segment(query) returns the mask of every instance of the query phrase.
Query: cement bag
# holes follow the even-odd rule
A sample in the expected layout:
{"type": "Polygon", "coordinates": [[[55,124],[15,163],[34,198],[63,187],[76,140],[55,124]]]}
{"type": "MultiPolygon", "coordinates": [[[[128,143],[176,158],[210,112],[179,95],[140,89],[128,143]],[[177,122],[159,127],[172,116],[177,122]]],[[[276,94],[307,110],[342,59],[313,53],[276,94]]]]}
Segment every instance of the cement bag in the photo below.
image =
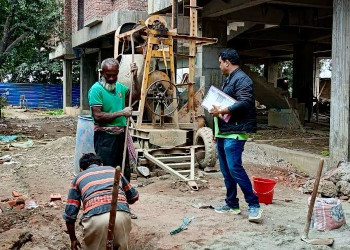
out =
{"type": "MultiPolygon", "coordinates": [[[[316,198],[311,221],[311,227],[317,230],[321,231],[330,230],[338,228],[347,223],[346,222],[342,207],[340,200],[335,198],[316,198]]],[[[308,205],[310,203],[311,196],[308,201],[308,205]]]]}

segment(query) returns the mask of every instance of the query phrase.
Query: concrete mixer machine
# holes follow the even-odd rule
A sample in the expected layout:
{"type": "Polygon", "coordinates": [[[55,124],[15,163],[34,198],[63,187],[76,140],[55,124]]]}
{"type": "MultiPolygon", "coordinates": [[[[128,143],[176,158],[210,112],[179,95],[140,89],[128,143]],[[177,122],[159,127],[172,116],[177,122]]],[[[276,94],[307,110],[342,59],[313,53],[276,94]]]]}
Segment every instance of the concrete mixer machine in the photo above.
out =
{"type": "Polygon", "coordinates": [[[210,44],[216,43],[218,39],[197,37],[197,6],[190,6],[190,35],[179,35],[176,28],[170,29],[164,17],[157,15],[149,17],[146,21],[136,25],[128,23],[119,27],[115,34],[114,58],[120,58],[120,73],[118,80],[131,86],[131,77],[128,68],[131,62],[135,62],[139,69],[139,78],[141,93],[139,101],[133,104],[134,113],[130,121],[129,132],[133,139],[137,154],[138,167],[145,166],[152,167],[157,166],[189,183],[192,188],[196,190],[196,166],[208,170],[213,168],[217,159],[212,130],[204,125],[204,112],[200,105],[202,99],[204,95],[204,87],[195,92],[195,62],[197,47],[210,44]],[[188,60],[188,73],[183,74],[181,82],[176,82],[176,60],[188,60]],[[177,42],[188,48],[187,53],[181,54],[176,52],[177,42]]]}

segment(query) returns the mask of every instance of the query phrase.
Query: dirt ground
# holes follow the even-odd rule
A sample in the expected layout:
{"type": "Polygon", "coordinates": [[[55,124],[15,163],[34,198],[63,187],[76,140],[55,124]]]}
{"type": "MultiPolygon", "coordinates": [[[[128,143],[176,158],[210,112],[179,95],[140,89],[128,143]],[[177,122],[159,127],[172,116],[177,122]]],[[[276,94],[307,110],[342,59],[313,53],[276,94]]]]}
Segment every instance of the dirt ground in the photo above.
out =
{"type": "MultiPolygon", "coordinates": [[[[330,247],[308,245],[299,239],[304,228],[307,210],[307,195],[301,194],[299,188],[307,180],[306,176],[296,172],[289,166],[266,166],[263,162],[259,164],[250,162],[248,154],[244,163],[249,175],[277,179],[273,204],[269,205],[262,204],[264,211],[264,219],[262,224],[250,224],[247,219],[247,206],[240,194],[242,215],[225,215],[215,213],[213,209],[199,209],[192,206],[200,203],[215,206],[224,203],[225,189],[222,177],[218,173],[202,178],[207,182],[200,182],[200,191],[190,191],[187,186],[168,175],[146,179],[139,178],[131,182],[140,191],[140,200],[131,207],[133,212],[138,215],[138,219],[132,220],[133,226],[129,249],[331,249],[330,247]],[[195,217],[186,230],[171,236],[169,232],[182,224],[182,219],[186,217],[195,217]]],[[[0,121],[0,134],[15,134],[20,135],[19,141],[34,140],[34,146],[27,148],[10,147],[8,143],[0,144],[0,156],[11,154],[14,164],[0,165],[0,209],[0,249],[70,249],[69,240],[62,217],[65,199],[70,182],[73,178],[76,119],[65,116],[50,116],[41,111],[26,111],[15,109],[9,109],[5,111],[6,118],[0,121]],[[13,190],[20,192],[26,197],[33,197],[41,207],[32,210],[22,209],[11,209],[7,202],[13,190]],[[21,247],[14,246],[25,233],[31,234],[32,238],[21,247]],[[62,193],[63,202],[50,203],[50,193],[62,193]]],[[[333,237],[335,241],[333,249],[350,249],[349,226],[346,225],[339,229],[326,232],[310,231],[310,237],[333,237]]],[[[346,218],[350,219],[350,202],[343,202],[343,208],[346,218]]],[[[81,237],[81,228],[77,224],[77,234],[81,237]]],[[[296,136],[283,132],[290,138],[296,136]]],[[[286,139],[287,137],[277,137],[274,139],[286,139]]],[[[276,135],[275,131],[268,133],[276,135]]]]}
{"type": "Polygon", "coordinates": [[[267,119],[260,119],[259,127],[256,134],[251,135],[252,140],[258,143],[262,143],[290,149],[300,151],[306,152],[319,155],[327,155],[329,151],[329,124],[323,124],[314,122],[306,123],[304,127],[306,131],[305,133],[299,129],[294,129],[294,130],[275,128],[267,127],[267,119]]]}

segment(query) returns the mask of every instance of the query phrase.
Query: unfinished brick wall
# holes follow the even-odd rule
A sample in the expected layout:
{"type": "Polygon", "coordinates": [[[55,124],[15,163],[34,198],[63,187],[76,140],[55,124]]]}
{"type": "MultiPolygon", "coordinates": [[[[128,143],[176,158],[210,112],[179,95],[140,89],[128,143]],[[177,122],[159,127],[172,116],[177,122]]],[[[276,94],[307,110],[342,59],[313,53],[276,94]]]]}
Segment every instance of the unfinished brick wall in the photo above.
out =
{"type": "Polygon", "coordinates": [[[63,10],[63,14],[65,18],[64,21],[64,35],[65,41],[70,41],[72,32],[72,4],[72,0],[66,0],[64,1],[63,10]]]}
{"type": "Polygon", "coordinates": [[[146,0],[129,0],[128,3],[129,3],[128,6],[130,10],[147,11],[148,1],[146,0]]]}
{"type": "MultiPolygon", "coordinates": [[[[77,29],[77,25],[78,9],[78,0],[70,0],[71,2],[71,10],[72,8],[71,15],[71,27],[72,33],[76,31],[77,29]]],[[[70,17],[66,17],[67,19],[70,17]]]]}
{"type": "Polygon", "coordinates": [[[130,10],[147,11],[147,0],[65,0],[66,2],[71,1],[71,20],[72,32],[78,31],[78,15],[79,9],[83,8],[83,15],[82,17],[84,22],[96,17],[103,17],[111,13],[116,10],[130,10]],[[85,5],[78,8],[78,5],[83,3],[85,5]]]}

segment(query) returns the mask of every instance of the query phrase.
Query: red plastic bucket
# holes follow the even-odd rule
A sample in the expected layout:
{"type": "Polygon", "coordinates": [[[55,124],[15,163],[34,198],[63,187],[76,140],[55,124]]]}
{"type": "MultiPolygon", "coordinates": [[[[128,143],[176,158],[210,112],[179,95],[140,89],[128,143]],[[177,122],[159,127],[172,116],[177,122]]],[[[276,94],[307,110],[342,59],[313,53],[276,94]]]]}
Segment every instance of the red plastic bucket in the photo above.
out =
{"type": "Polygon", "coordinates": [[[271,204],[272,203],[274,191],[274,187],[276,183],[276,181],[272,179],[261,178],[257,177],[253,177],[253,189],[254,193],[258,196],[259,200],[259,203],[271,204]]]}

